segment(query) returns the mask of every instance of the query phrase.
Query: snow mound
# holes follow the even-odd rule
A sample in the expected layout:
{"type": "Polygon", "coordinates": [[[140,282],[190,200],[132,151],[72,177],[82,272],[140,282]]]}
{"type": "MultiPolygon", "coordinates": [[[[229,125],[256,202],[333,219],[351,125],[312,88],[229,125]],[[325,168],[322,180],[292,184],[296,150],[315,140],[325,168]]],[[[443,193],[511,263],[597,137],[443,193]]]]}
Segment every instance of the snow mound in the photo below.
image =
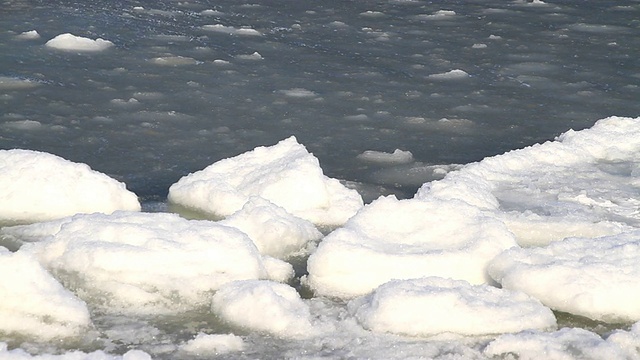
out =
{"type": "MultiPolygon", "coordinates": [[[[68,222],[60,226],[59,231],[37,242],[24,245],[20,250],[32,253],[69,288],[97,306],[104,305],[109,311],[127,313],[169,313],[207,305],[212,292],[224,284],[235,280],[268,278],[273,269],[279,266],[291,269],[290,265],[272,258],[264,261],[252,241],[241,231],[209,221],[192,221],[183,219],[174,214],[117,212],[111,215],[96,214],[75,216],[68,222]]],[[[47,227],[55,231],[56,227],[44,223],[25,226],[21,229],[47,227]]]]}
{"type": "Polygon", "coordinates": [[[415,336],[428,336],[443,333],[453,333],[470,336],[477,335],[515,332],[530,329],[548,330],[556,327],[556,320],[551,310],[545,307],[538,301],[523,293],[503,290],[487,285],[470,285],[467,281],[430,277],[417,279],[405,280],[394,280],[380,286],[370,294],[350,301],[348,305],[350,311],[365,328],[378,332],[387,332],[415,336]]]}
{"type": "Polygon", "coordinates": [[[225,354],[232,352],[243,351],[245,344],[241,337],[231,334],[212,334],[198,333],[194,339],[190,340],[180,347],[181,350],[198,356],[205,356],[225,354]]]}
{"type": "Polygon", "coordinates": [[[262,254],[281,259],[286,259],[296,255],[305,255],[308,251],[308,246],[323,236],[311,222],[292,215],[282,208],[260,197],[254,196],[249,199],[242,209],[219,223],[237,228],[247,234],[254,242],[262,254]]]}
{"type": "Polygon", "coordinates": [[[88,38],[76,36],[69,33],[61,34],[46,42],[45,46],[59,50],[89,52],[96,52],[105,50],[115,45],[110,41],[99,38],[95,40],[88,38]]]}
{"type": "Polygon", "coordinates": [[[488,270],[490,275],[505,288],[520,290],[536,298],[553,309],[590,318],[596,320],[614,323],[636,321],[640,320],[640,304],[637,300],[640,296],[640,231],[636,231],[599,238],[570,238],[552,243],[546,247],[525,249],[521,248],[510,249],[499,255],[491,262],[488,270]]]}
{"type": "Polygon", "coordinates": [[[342,227],[325,237],[308,261],[308,275],[306,282],[317,294],[333,297],[348,298],[366,294],[389,280],[435,276],[466,280],[475,285],[491,281],[486,272],[487,263],[500,252],[515,245],[515,240],[503,223],[485,215],[479,209],[459,201],[442,201],[397,200],[394,196],[381,197],[365,207],[342,227]]]}
{"type": "Polygon", "coordinates": [[[50,220],[80,213],[111,213],[118,210],[140,211],[140,206],[137,196],[126,189],[125,184],[93,170],[85,164],[75,163],[51,154],[27,150],[0,150],[0,219],[5,221],[30,222],[50,220]]]}
{"type": "Polygon", "coordinates": [[[170,187],[168,197],[171,202],[201,211],[222,216],[228,216],[241,209],[251,196],[260,196],[283,208],[295,216],[323,225],[341,225],[364,204],[357,192],[346,188],[338,180],[325,177],[317,159],[311,154],[293,136],[270,147],[260,147],[235,157],[221,160],[200,171],[191,174],[184,177],[170,187]]]}
{"type": "Polygon", "coordinates": [[[510,359],[529,360],[536,360],[540,359],[553,360],[578,359],[589,360],[614,359],[637,359],[637,353],[630,357],[625,356],[628,352],[616,344],[603,340],[599,335],[583,329],[575,328],[564,328],[554,332],[544,333],[537,331],[527,331],[515,334],[504,334],[493,341],[483,350],[486,356],[510,359]]]}
{"type": "Polygon", "coordinates": [[[40,341],[49,341],[62,338],[76,337],[81,335],[92,326],[89,313],[85,303],[77,298],[60,284],[33,258],[27,254],[21,252],[11,253],[4,248],[0,247],[0,320],[0,334],[8,334],[21,335],[40,341]]]}
{"type": "Polygon", "coordinates": [[[214,295],[212,301],[212,308],[213,312],[232,325],[256,331],[264,332],[285,338],[304,338],[314,333],[309,307],[300,297],[294,288],[287,285],[270,281],[247,280],[232,282],[220,288],[214,295]]]}
{"type": "Polygon", "coordinates": [[[610,117],[599,121],[591,128],[580,131],[569,131],[552,141],[484,159],[480,162],[467,165],[459,171],[451,172],[442,180],[424,184],[416,194],[417,199],[456,199],[496,213],[507,225],[522,245],[542,245],[571,236],[594,236],[611,235],[624,230],[617,222],[635,227],[640,219],[640,199],[636,196],[639,185],[637,177],[640,172],[640,162],[636,159],[640,149],[640,118],[610,117]],[[544,231],[530,231],[537,228],[544,228],[544,231]]]}

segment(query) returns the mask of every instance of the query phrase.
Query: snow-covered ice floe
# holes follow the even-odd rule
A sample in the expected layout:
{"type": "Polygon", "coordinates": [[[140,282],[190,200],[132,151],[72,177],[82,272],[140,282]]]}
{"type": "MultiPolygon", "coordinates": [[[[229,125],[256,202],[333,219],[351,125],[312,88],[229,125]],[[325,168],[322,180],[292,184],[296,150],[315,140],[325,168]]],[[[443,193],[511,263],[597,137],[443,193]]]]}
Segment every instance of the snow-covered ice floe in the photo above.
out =
{"type": "MultiPolygon", "coordinates": [[[[12,253],[0,246],[0,334],[17,335],[27,336],[42,341],[47,341],[80,336],[92,326],[88,309],[85,303],[64,287],[57,281],[31,256],[22,252],[12,253]]],[[[3,352],[0,348],[0,359],[3,352]]]]}
{"type": "Polygon", "coordinates": [[[437,276],[465,280],[474,284],[481,284],[491,280],[486,273],[486,266],[490,260],[504,250],[516,245],[513,236],[502,222],[484,214],[481,210],[464,202],[452,200],[445,201],[436,199],[425,201],[413,199],[398,200],[393,196],[379,198],[361,210],[342,227],[325,237],[308,261],[308,276],[305,281],[317,294],[340,298],[348,298],[366,294],[385,282],[394,279],[408,279],[429,276],[437,276]]]}
{"type": "Polygon", "coordinates": [[[553,242],[546,247],[522,249],[516,248],[508,250],[496,257],[490,264],[489,273],[506,289],[517,289],[537,298],[552,309],[586,317],[605,322],[620,323],[640,321],[640,234],[639,230],[600,238],[570,238],[553,242]]]}
{"type": "Polygon", "coordinates": [[[96,212],[111,213],[117,210],[140,211],[140,204],[136,195],[126,189],[125,184],[91,169],[85,164],[75,163],[51,154],[34,151],[13,149],[15,150],[0,150],[0,222],[31,222],[55,219],[80,213],[91,213],[96,212]]]}
{"type": "Polygon", "coordinates": [[[46,42],[45,46],[59,50],[86,52],[96,52],[105,50],[115,45],[110,41],[99,38],[94,40],[89,38],[77,36],[69,33],[63,33],[46,42]]]}
{"type": "Polygon", "coordinates": [[[445,333],[452,333],[464,335],[478,335],[516,332],[531,329],[549,330],[556,328],[556,320],[551,310],[543,305],[537,300],[521,292],[503,290],[487,285],[471,285],[466,281],[432,277],[404,280],[394,280],[380,286],[370,294],[350,301],[348,305],[352,313],[365,328],[379,332],[388,332],[414,336],[427,336],[445,333]]]}
{"type": "Polygon", "coordinates": [[[467,165],[461,170],[449,173],[443,180],[424,184],[419,190],[415,197],[421,199],[461,200],[479,208],[495,213],[495,217],[502,219],[514,234],[521,245],[542,245],[571,236],[591,237],[616,234],[640,225],[640,201],[638,197],[640,166],[637,155],[640,151],[640,118],[611,117],[599,121],[591,128],[580,131],[570,130],[552,141],[484,159],[480,162],[467,165]]]}
{"type": "Polygon", "coordinates": [[[260,147],[243,154],[217,162],[200,171],[187,175],[170,187],[168,198],[171,202],[190,208],[220,216],[228,216],[241,209],[251,196],[260,196],[283,208],[295,216],[308,220],[318,225],[338,226],[342,224],[362,207],[363,202],[357,191],[348,189],[337,180],[324,175],[317,159],[311,154],[293,136],[269,147],[260,147]]]}
{"type": "Polygon", "coordinates": [[[26,252],[33,255],[67,287],[95,304],[100,304],[108,311],[124,313],[171,313],[209,305],[211,293],[229,281],[251,279],[274,279],[283,281],[293,274],[291,265],[269,257],[263,257],[248,236],[237,229],[208,221],[186,220],[174,214],[156,213],[118,212],[110,215],[99,214],[79,215],[50,223],[43,223],[4,228],[14,236],[21,237],[21,233],[31,240],[50,232],[39,241],[23,245],[19,252],[26,252]]]}

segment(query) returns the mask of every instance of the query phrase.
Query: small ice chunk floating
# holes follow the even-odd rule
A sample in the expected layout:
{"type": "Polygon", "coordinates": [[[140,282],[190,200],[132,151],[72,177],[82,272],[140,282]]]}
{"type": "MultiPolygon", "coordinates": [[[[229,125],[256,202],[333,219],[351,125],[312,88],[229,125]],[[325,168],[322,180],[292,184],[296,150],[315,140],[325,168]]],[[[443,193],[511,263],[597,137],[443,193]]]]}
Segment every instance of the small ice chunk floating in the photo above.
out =
{"type": "Polygon", "coordinates": [[[89,38],[77,36],[69,33],[63,33],[46,42],[45,46],[59,50],[85,52],[96,52],[105,50],[115,45],[110,41],[99,38],[94,40],[89,38]]]}

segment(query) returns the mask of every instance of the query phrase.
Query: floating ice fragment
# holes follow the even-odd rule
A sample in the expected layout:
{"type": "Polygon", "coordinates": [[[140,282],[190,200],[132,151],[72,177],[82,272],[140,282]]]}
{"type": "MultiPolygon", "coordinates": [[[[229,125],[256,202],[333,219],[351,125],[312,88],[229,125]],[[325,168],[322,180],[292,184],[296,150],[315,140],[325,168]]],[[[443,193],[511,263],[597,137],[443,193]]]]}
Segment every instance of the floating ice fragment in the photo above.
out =
{"type": "Polygon", "coordinates": [[[245,27],[238,28],[230,26],[226,26],[221,24],[215,24],[211,25],[206,25],[202,26],[203,31],[204,30],[223,33],[231,35],[259,36],[263,35],[259,31],[251,28],[245,27]]]}
{"type": "Polygon", "coordinates": [[[252,239],[261,253],[267,255],[282,259],[286,259],[295,255],[303,255],[308,252],[308,245],[320,239],[322,235],[311,222],[291,215],[284,209],[260,197],[255,196],[248,199],[242,209],[219,223],[240,229],[252,239]]]}
{"type": "Polygon", "coordinates": [[[544,304],[552,309],[611,323],[640,321],[640,304],[637,300],[640,296],[640,231],[636,230],[626,233],[593,239],[587,238],[571,238],[553,242],[546,247],[525,249],[521,248],[510,249],[499,255],[490,263],[488,270],[490,275],[506,289],[520,290],[538,299],[544,304]]]}
{"type": "Polygon", "coordinates": [[[318,95],[314,92],[306,89],[300,88],[292,88],[294,89],[284,90],[280,90],[279,92],[288,97],[297,98],[312,98],[317,96],[318,95]]]}
{"type": "Polygon", "coordinates": [[[212,301],[212,308],[213,312],[229,323],[246,329],[264,332],[285,338],[304,338],[314,334],[309,307],[302,300],[296,290],[288,285],[269,281],[248,280],[232,282],[220,288],[214,295],[212,301]]]}
{"type": "Polygon", "coordinates": [[[550,330],[556,327],[556,320],[551,310],[545,307],[538,301],[523,293],[499,289],[488,285],[471,285],[465,281],[431,277],[407,280],[393,280],[380,286],[370,294],[350,301],[348,305],[350,311],[364,327],[373,331],[393,333],[414,336],[427,336],[445,333],[454,333],[468,336],[473,335],[494,334],[514,332],[530,329],[550,330]]]}
{"type": "Polygon", "coordinates": [[[293,136],[269,147],[259,147],[249,152],[217,162],[202,170],[186,176],[170,187],[168,197],[171,202],[201,211],[222,216],[228,216],[241,209],[251,196],[256,195],[268,200],[296,216],[310,221],[315,224],[330,225],[341,225],[362,206],[362,200],[356,191],[347,189],[338,180],[329,178],[324,175],[317,159],[311,154],[293,136]]]}
{"type": "Polygon", "coordinates": [[[76,51],[96,52],[105,50],[115,45],[110,41],[99,38],[95,40],[83,37],[76,36],[70,33],[66,33],[57,36],[45,43],[45,46],[59,50],[76,51]]]}
{"type": "Polygon", "coordinates": [[[262,60],[263,58],[261,54],[256,51],[257,52],[255,52],[251,54],[246,54],[236,55],[236,58],[243,60],[262,60]]]}
{"type": "Polygon", "coordinates": [[[463,70],[457,69],[455,69],[444,73],[432,74],[427,76],[428,79],[437,80],[450,80],[463,79],[469,77],[469,74],[463,70]]]}
{"type": "Polygon", "coordinates": [[[231,334],[206,334],[201,332],[197,334],[194,339],[190,340],[180,347],[180,350],[199,356],[204,356],[217,355],[240,351],[244,350],[245,344],[241,337],[231,334]]]}
{"type": "Polygon", "coordinates": [[[502,251],[515,245],[514,238],[503,223],[483,213],[478,209],[460,201],[439,201],[398,200],[392,196],[380,198],[363,208],[341,228],[326,236],[308,260],[308,278],[304,281],[319,295],[341,298],[350,298],[368,293],[380,285],[392,279],[408,279],[429,276],[437,276],[465,280],[477,285],[490,280],[486,272],[486,266],[491,259],[502,251]]]}
{"type": "Polygon", "coordinates": [[[356,157],[359,159],[368,162],[383,164],[405,164],[413,162],[413,154],[409,151],[404,151],[397,148],[393,153],[389,153],[377,151],[369,150],[365,151],[361,154],[356,157]]]}
{"type": "MultiPolygon", "coordinates": [[[[91,300],[94,306],[105,306],[107,311],[127,313],[171,313],[201,306],[208,303],[211,292],[228,282],[236,280],[268,278],[269,271],[275,269],[276,263],[286,265],[289,270],[290,265],[275,259],[270,260],[268,269],[254,244],[245,234],[236,229],[209,221],[186,220],[174,214],[117,212],[111,215],[96,214],[75,216],[64,222],[42,223],[23,226],[21,230],[31,235],[30,240],[38,233],[54,232],[39,242],[23,245],[21,250],[34,254],[40,262],[71,288],[91,300]]],[[[14,236],[20,233],[9,229],[14,236]]]]}
{"type": "Polygon", "coordinates": [[[88,213],[97,212],[110,213],[117,210],[140,211],[140,205],[136,195],[127,190],[124,184],[91,169],[85,164],[75,163],[47,153],[16,149],[14,150],[0,150],[0,200],[0,219],[21,222],[30,222],[55,219],[79,213],[88,213]]]}
{"type": "Polygon", "coordinates": [[[200,63],[191,57],[177,56],[165,56],[163,57],[158,57],[151,59],[151,62],[157,65],[168,66],[177,66],[192,65],[200,63]]]}
{"type": "Polygon", "coordinates": [[[40,38],[40,34],[35,30],[30,30],[32,31],[27,31],[23,32],[16,36],[16,38],[24,40],[29,40],[38,39],[40,38]]]}
{"type": "Polygon", "coordinates": [[[74,337],[81,337],[92,325],[86,304],[67,290],[50,275],[37,261],[28,254],[22,252],[12,253],[0,246],[0,334],[19,335],[38,341],[48,341],[55,339],[74,337]]]}

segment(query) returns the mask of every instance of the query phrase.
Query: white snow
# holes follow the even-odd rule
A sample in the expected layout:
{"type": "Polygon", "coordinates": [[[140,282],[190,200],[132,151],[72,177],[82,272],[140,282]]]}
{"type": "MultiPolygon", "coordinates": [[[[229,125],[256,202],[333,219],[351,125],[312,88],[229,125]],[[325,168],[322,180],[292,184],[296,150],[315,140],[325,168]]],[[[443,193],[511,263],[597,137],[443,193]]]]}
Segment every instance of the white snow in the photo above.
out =
{"type": "Polygon", "coordinates": [[[283,208],[295,216],[323,225],[341,225],[362,206],[362,199],[356,191],[347,189],[338,180],[329,178],[323,174],[317,159],[298,143],[294,136],[269,147],[259,147],[249,152],[217,162],[200,171],[187,175],[170,187],[168,198],[171,202],[201,211],[222,216],[227,216],[241,209],[251,196],[260,196],[283,208]]]}
{"type": "Polygon", "coordinates": [[[604,340],[599,335],[583,329],[575,328],[564,328],[557,331],[545,333],[538,331],[529,331],[513,334],[505,334],[490,342],[483,352],[486,356],[510,359],[531,360],[536,360],[540,359],[551,360],[579,359],[584,360],[623,359],[637,359],[637,352],[630,357],[626,357],[627,350],[604,340]]]}
{"type": "Polygon", "coordinates": [[[309,307],[301,298],[294,288],[287,285],[270,281],[258,280],[248,280],[244,281],[235,281],[221,287],[214,295],[212,301],[212,311],[224,320],[233,325],[244,329],[265,332],[279,337],[290,338],[305,338],[311,336],[314,332],[309,307]]]}
{"type": "Polygon", "coordinates": [[[63,33],[46,42],[45,46],[60,50],[86,52],[96,52],[105,50],[115,45],[110,41],[99,38],[94,40],[92,39],[78,36],[68,33],[63,33]]]}
{"type": "Polygon", "coordinates": [[[237,228],[247,234],[253,241],[262,254],[282,259],[286,259],[292,256],[307,254],[312,243],[321,239],[322,235],[311,222],[291,215],[284,209],[263,198],[255,196],[250,197],[242,209],[219,223],[237,228]]]}
{"type": "Polygon", "coordinates": [[[240,337],[232,334],[206,334],[201,332],[196,335],[196,337],[188,341],[180,347],[181,350],[198,356],[208,356],[224,354],[241,351],[245,348],[244,340],[240,337]]]}
{"type": "Polygon", "coordinates": [[[51,154],[27,150],[0,150],[0,186],[3,190],[0,194],[0,219],[5,221],[30,222],[54,219],[72,215],[78,213],[89,213],[96,212],[109,213],[119,210],[140,211],[140,205],[136,195],[126,189],[124,184],[91,169],[87,165],[72,162],[51,154]]]}
{"type": "Polygon", "coordinates": [[[437,276],[465,280],[473,284],[481,284],[491,280],[486,273],[486,266],[493,257],[516,244],[513,236],[502,222],[485,215],[478,209],[460,201],[444,201],[397,200],[394,196],[382,197],[367,205],[344,225],[324,238],[308,261],[308,273],[307,284],[319,295],[343,298],[349,298],[365,294],[391,279],[406,279],[430,276],[437,276]]]}
{"type": "Polygon", "coordinates": [[[440,73],[432,74],[427,76],[428,79],[437,80],[454,80],[468,78],[469,74],[463,70],[459,69],[455,69],[444,73],[440,73]]]}
{"type": "Polygon", "coordinates": [[[7,360],[152,360],[151,356],[145,352],[140,350],[130,350],[121,356],[117,355],[110,355],[101,350],[98,350],[90,353],[86,353],[81,351],[69,351],[59,355],[51,354],[32,355],[20,348],[8,350],[8,346],[5,342],[0,342],[0,359],[7,360]]]}
{"type": "Polygon", "coordinates": [[[640,172],[636,157],[640,149],[640,118],[611,117],[599,121],[591,128],[580,131],[569,131],[555,140],[485,159],[480,162],[466,165],[462,170],[451,172],[442,180],[424,184],[415,196],[419,199],[458,199],[488,211],[494,211],[496,217],[504,220],[522,245],[541,245],[570,236],[597,236],[614,234],[628,228],[640,224],[640,202],[637,198],[638,183],[635,176],[640,172]]]}
{"type": "Polygon", "coordinates": [[[640,304],[637,300],[640,296],[640,230],[599,238],[571,238],[553,242],[545,247],[524,249],[514,248],[506,251],[495,258],[489,266],[489,274],[506,289],[517,289],[535,297],[553,309],[602,321],[614,323],[636,321],[640,320],[640,304]]]}
{"type": "Polygon", "coordinates": [[[470,336],[477,335],[516,332],[529,329],[551,330],[556,327],[556,319],[552,312],[538,301],[523,293],[499,289],[488,285],[471,285],[466,281],[432,277],[404,280],[394,280],[380,286],[370,294],[350,301],[348,305],[351,312],[365,328],[378,332],[387,332],[413,336],[427,336],[445,333],[452,333],[470,336]]]}
{"type": "MultiPolygon", "coordinates": [[[[32,253],[70,289],[96,301],[106,307],[108,311],[128,313],[170,313],[194,308],[208,303],[211,292],[228,282],[243,279],[257,279],[268,278],[270,273],[282,274],[283,268],[290,272],[292,266],[272,258],[265,262],[251,240],[239,230],[209,221],[185,220],[174,214],[117,212],[111,215],[97,214],[75,216],[60,226],[60,221],[53,224],[34,224],[20,227],[32,238],[39,227],[42,234],[47,230],[55,232],[37,242],[24,245],[20,250],[32,253]]],[[[17,235],[19,230],[11,233],[17,235]]]]}
{"type": "Polygon", "coordinates": [[[410,151],[404,151],[399,149],[395,149],[393,153],[382,152],[380,151],[368,150],[358,155],[358,159],[368,162],[383,164],[404,164],[414,162],[413,155],[410,151]]]}
{"type": "Polygon", "coordinates": [[[38,341],[48,341],[80,336],[92,326],[87,306],[59,283],[31,256],[23,252],[11,253],[4,248],[0,246],[0,320],[0,334],[19,335],[38,341]]]}

